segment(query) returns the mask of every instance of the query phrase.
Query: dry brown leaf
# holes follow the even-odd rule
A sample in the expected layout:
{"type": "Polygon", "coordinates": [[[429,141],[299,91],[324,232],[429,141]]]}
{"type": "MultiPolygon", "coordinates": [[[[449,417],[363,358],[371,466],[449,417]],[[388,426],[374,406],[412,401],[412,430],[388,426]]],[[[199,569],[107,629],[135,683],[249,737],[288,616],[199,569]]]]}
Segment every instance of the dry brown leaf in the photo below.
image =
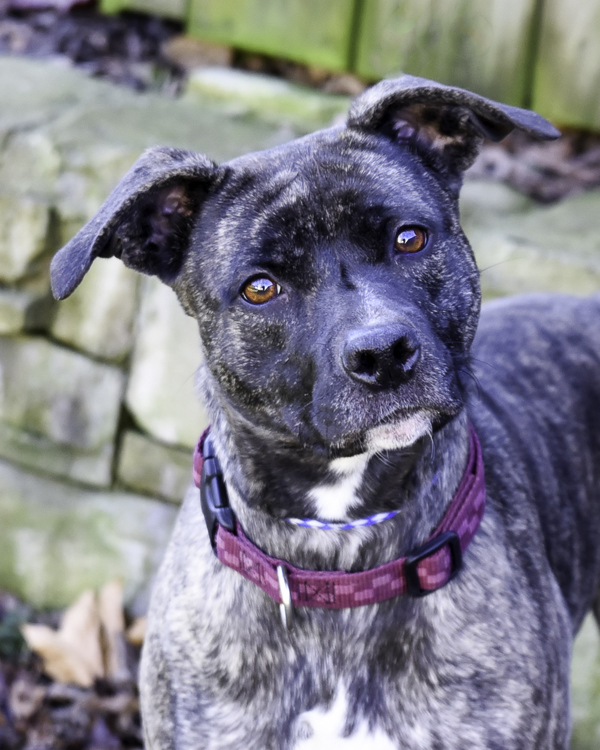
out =
{"type": "Polygon", "coordinates": [[[90,687],[96,677],[102,677],[104,673],[100,635],[100,620],[93,591],[85,591],[64,614],[58,632],[44,625],[27,624],[22,626],[21,630],[29,648],[39,654],[42,658],[45,672],[58,682],[71,683],[84,687],[90,687]]]}
{"type": "Polygon", "coordinates": [[[121,581],[117,579],[106,584],[100,589],[98,597],[98,609],[101,622],[103,627],[110,632],[123,632],[125,628],[123,609],[123,585],[121,581]]]}
{"type": "Polygon", "coordinates": [[[93,591],[87,590],[82,593],[73,605],[64,612],[58,632],[63,640],[76,650],[89,665],[95,676],[102,677],[104,672],[102,650],[100,635],[100,620],[96,598],[93,591]]]}
{"type": "Polygon", "coordinates": [[[42,657],[44,670],[51,678],[60,682],[71,683],[84,687],[89,687],[93,684],[96,674],[86,659],[82,658],[78,650],[73,648],[63,639],[59,633],[44,625],[24,624],[21,629],[24,638],[29,648],[42,657]]]}
{"type": "MultiPolygon", "coordinates": [[[[83,592],[74,604],[65,611],[60,628],[56,631],[46,626],[29,624],[22,626],[22,633],[30,649],[39,654],[42,658],[45,672],[57,682],[73,684],[84,687],[90,687],[96,678],[105,677],[115,680],[128,680],[130,676],[127,668],[123,603],[123,587],[121,581],[115,579],[102,587],[97,598],[91,590],[83,592]]],[[[134,625],[134,639],[141,643],[145,626],[136,621],[134,625]]]]}
{"type": "Polygon", "coordinates": [[[135,619],[126,632],[126,637],[129,642],[135,646],[142,646],[145,637],[147,621],[145,616],[142,616],[135,619]]]}
{"type": "Polygon", "coordinates": [[[106,584],[100,591],[98,597],[98,610],[103,634],[104,656],[104,669],[106,677],[117,680],[129,678],[126,662],[126,654],[124,636],[125,625],[123,611],[123,586],[121,580],[115,580],[106,584]]]}

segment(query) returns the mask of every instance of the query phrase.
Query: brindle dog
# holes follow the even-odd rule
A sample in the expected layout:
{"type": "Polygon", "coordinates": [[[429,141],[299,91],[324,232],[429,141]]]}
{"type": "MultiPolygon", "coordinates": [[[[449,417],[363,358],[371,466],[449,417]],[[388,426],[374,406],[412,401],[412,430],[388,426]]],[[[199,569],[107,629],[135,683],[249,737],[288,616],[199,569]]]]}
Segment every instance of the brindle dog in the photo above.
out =
{"type": "Polygon", "coordinates": [[[569,744],[569,664],[572,638],[594,601],[600,581],[600,300],[536,295],[491,304],[480,314],[479,272],[459,221],[457,200],[464,170],[473,162],[483,137],[498,141],[515,128],[541,138],[556,138],[559,132],[535,113],[496,103],[460,89],[408,76],[378,84],[354,101],[346,124],[219,166],[203,156],[168,148],[154,148],[142,156],[90,223],[55,258],[52,269],[54,294],[61,299],[74,290],[96,257],[116,256],[137,271],[158,276],[175,290],[186,312],[197,320],[205,359],[198,376],[212,424],[211,434],[233,511],[246,535],[266,553],[291,565],[314,570],[363,571],[401,557],[428,539],[451,502],[468,460],[470,421],[483,445],[488,507],[455,579],[426,597],[400,595],[379,603],[338,610],[296,607],[293,628],[283,628],[276,603],[256,585],[222,563],[213,555],[196,488],[187,495],[153,594],[141,674],[144,731],[148,750],[285,750],[351,748],[422,750],[564,750],[569,744]],[[299,527],[286,522],[291,516],[337,523],[391,511],[400,511],[385,522],[351,529],[299,527]]]}

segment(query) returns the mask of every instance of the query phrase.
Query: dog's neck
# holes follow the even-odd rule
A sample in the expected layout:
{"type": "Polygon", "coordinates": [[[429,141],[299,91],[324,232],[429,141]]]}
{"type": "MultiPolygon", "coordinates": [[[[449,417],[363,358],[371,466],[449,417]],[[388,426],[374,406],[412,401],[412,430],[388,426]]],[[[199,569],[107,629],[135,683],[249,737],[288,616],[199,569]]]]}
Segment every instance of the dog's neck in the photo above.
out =
{"type": "Polygon", "coordinates": [[[303,568],[358,570],[373,567],[400,556],[424,541],[436,527],[450,502],[463,474],[469,451],[468,415],[464,411],[440,430],[403,451],[391,451],[386,454],[347,460],[347,472],[332,470],[328,462],[261,440],[238,439],[239,431],[232,430],[223,417],[217,419],[210,430],[223,468],[231,506],[248,537],[267,554],[303,568]],[[327,505],[328,496],[334,500],[328,517],[341,516],[359,518],[377,512],[400,510],[396,516],[380,524],[346,530],[305,528],[291,525],[287,519],[299,516],[317,517],[327,505]]]}

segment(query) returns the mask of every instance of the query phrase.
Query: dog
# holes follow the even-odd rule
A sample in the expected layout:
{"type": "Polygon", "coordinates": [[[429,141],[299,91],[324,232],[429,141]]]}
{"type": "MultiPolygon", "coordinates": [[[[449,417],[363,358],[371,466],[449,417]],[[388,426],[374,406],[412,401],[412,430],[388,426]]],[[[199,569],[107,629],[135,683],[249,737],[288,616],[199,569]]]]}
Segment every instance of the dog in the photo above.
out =
{"type": "Polygon", "coordinates": [[[147,750],[308,750],[368,747],[377,750],[565,750],[570,742],[569,665],[572,638],[597,596],[600,580],[600,297],[530,296],[494,302],[480,315],[479,271],[459,223],[458,196],[464,172],[472,163],[484,138],[499,141],[516,128],[541,139],[557,138],[560,132],[534,112],[494,102],[467,91],[407,75],[378,83],[354,100],[346,123],[218,166],[204,156],[161,146],[143,154],[93,219],[53,258],[52,289],[59,300],[73,292],[96,257],[116,256],[136,271],[157,276],[174,289],[185,311],[198,322],[204,357],[198,380],[212,424],[195,457],[197,484],[186,497],[153,592],[139,682],[147,750]]]}

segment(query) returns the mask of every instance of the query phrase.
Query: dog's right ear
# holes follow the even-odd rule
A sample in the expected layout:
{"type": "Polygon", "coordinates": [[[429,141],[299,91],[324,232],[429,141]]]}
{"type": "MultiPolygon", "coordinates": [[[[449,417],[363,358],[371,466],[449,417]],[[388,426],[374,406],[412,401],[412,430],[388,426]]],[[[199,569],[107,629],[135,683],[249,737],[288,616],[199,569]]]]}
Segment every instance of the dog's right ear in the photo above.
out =
{"type": "Polygon", "coordinates": [[[143,273],[157,276],[167,283],[175,281],[185,258],[191,230],[202,200],[216,179],[218,167],[205,156],[167,147],[156,147],[145,152],[112,192],[95,217],[55,255],[51,265],[51,281],[54,297],[60,300],[70,295],[79,284],[96,257],[118,257],[128,266],[143,273]]]}

